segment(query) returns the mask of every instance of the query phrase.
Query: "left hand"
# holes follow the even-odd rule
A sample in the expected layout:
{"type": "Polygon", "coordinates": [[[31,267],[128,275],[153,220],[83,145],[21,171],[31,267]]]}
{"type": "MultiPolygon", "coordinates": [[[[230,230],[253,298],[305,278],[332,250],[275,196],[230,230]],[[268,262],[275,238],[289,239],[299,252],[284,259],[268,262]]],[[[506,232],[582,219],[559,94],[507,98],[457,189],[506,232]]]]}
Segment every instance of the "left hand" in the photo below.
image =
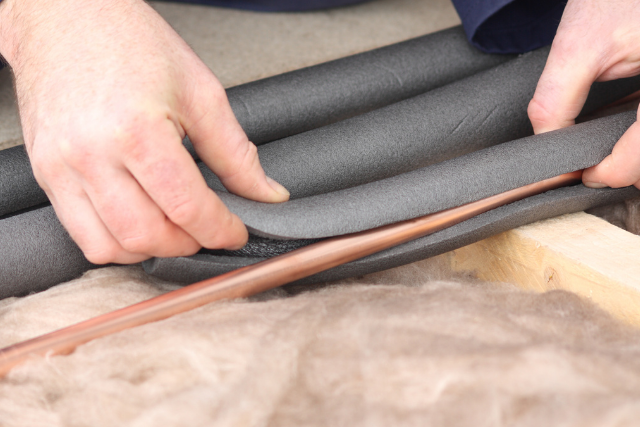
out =
{"type": "MultiPolygon", "coordinates": [[[[640,74],[640,0],[569,0],[566,7],[549,55],[547,62],[528,110],[529,116],[536,134],[570,126],[581,111],[593,82],[619,79],[640,74]]],[[[605,158],[600,164],[585,170],[583,180],[585,185],[593,188],[635,186],[640,188],[640,124],[636,121],[616,144],[611,155],[605,158]]]]}

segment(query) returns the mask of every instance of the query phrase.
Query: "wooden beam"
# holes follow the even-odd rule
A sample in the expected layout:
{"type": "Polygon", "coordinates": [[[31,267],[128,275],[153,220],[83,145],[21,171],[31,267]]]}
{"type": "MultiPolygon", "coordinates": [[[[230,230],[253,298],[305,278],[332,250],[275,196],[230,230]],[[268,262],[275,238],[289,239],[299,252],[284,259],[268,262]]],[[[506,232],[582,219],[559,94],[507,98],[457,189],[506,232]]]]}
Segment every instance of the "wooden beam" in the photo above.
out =
{"type": "Polygon", "coordinates": [[[640,326],[640,236],[634,235],[599,218],[582,212],[566,215],[517,228],[448,253],[450,265],[453,271],[470,273],[482,280],[514,283],[524,289],[542,292],[557,289],[564,289],[585,297],[617,317],[629,323],[640,326]]]}

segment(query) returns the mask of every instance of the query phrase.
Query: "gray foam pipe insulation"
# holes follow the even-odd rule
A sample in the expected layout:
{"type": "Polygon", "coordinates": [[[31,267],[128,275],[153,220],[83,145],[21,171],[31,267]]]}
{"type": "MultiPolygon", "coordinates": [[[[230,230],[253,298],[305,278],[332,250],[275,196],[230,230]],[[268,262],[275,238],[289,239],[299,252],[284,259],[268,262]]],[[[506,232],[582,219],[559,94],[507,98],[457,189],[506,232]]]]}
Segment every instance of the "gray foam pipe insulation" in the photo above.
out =
{"type": "MultiPolygon", "coordinates": [[[[546,61],[549,48],[543,48],[434,90],[349,119],[272,142],[258,148],[260,159],[267,175],[284,185],[290,192],[293,199],[331,192],[390,177],[480,149],[530,135],[533,131],[527,115],[527,106],[532,97],[546,61]]],[[[588,114],[640,88],[640,77],[611,82],[594,84],[581,114],[588,114]]],[[[218,178],[201,162],[200,168],[208,183],[214,190],[225,191],[218,178]]]]}
{"type": "MultiPolygon", "coordinates": [[[[234,113],[251,141],[260,144],[312,129],[391,104],[434,89],[508,61],[514,56],[484,54],[467,43],[464,32],[460,26],[370,51],[234,87],[226,91],[234,113]]],[[[0,151],[0,216],[49,202],[33,176],[24,147],[20,146],[0,151]]],[[[196,158],[190,142],[186,138],[185,144],[196,158]]]]}
{"type": "MultiPolygon", "coordinates": [[[[279,205],[266,205],[244,200],[225,192],[211,172],[200,163],[206,181],[256,234],[287,239],[310,239],[359,230],[444,208],[541,179],[552,173],[582,168],[597,163],[634,119],[629,115],[606,119],[554,133],[478,151],[483,148],[531,134],[525,109],[546,60],[547,51],[543,50],[503,63],[494,62],[483,72],[476,68],[464,78],[412,98],[384,107],[374,103],[348,113],[342,112],[326,121],[334,123],[315,130],[299,127],[288,133],[304,132],[262,145],[259,149],[262,163],[269,175],[292,189],[292,201],[279,205]],[[447,171],[468,168],[465,181],[447,171]],[[576,144],[589,140],[591,148],[582,150],[576,144]],[[339,122],[335,120],[368,110],[373,110],[339,122]],[[550,152],[531,150],[539,144],[550,152]],[[519,176],[507,179],[512,172],[519,176]]],[[[32,200],[17,209],[32,208],[8,214],[0,222],[0,297],[37,291],[77,276],[91,267],[62,228],[50,206],[35,208],[32,200]]],[[[517,225],[520,218],[532,220],[627,198],[636,193],[632,189],[560,193],[556,198],[531,198],[535,203],[520,202],[500,210],[502,217],[484,215],[485,223],[476,226],[460,225],[458,234],[445,233],[446,241],[432,244],[421,239],[429,248],[405,245],[381,259],[389,262],[357,262],[326,273],[322,278],[337,278],[409,262],[446,247],[453,248],[498,231],[506,224],[517,225]]],[[[156,259],[143,263],[148,272],[187,283],[259,260],[248,248],[241,257],[202,253],[189,258],[156,259]]],[[[584,112],[590,111],[640,89],[640,78],[594,85],[584,112]]],[[[281,91],[292,99],[283,100],[282,113],[287,117],[295,117],[294,109],[305,105],[295,92],[281,91]]],[[[271,110],[267,97],[245,111],[251,119],[259,116],[261,109],[271,110]]],[[[470,48],[466,45],[458,51],[445,52],[448,56],[467,55],[470,48]]],[[[260,245],[278,249],[280,242],[262,241],[260,245]]],[[[25,176],[24,168],[12,163],[17,176],[25,176]]],[[[459,30],[450,30],[449,37],[459,41],[459,30]]],[[[324,82],[340,81],[343,76],[334,75],[324,82]]],[[[313,88],[315,84],[311,81],[294,85],[313,88]]],[[[311,128],[326,122],[309,120],[311,128]]],[[[331,101],[341,108],[341,96],[331,101]]],[[[24,189],[13,187],[19,199],[24,189]]],[[[387,78],[394,74],[384,71],[379,78],[387,78]]],[[[296,78],[275,77],[285,83],[296,78]]],[[[300,107],[303,124],[308,114],[300,107]]],[[[250,105],[246,94],[241,103],[250,105]]],[[[289,241],[288,248],[301,244],[289,241]]],[[[261,131],[257,125],[249,134],[261,131]]],[[[337,68],[348,74],[354,70],[337,68]]]]}

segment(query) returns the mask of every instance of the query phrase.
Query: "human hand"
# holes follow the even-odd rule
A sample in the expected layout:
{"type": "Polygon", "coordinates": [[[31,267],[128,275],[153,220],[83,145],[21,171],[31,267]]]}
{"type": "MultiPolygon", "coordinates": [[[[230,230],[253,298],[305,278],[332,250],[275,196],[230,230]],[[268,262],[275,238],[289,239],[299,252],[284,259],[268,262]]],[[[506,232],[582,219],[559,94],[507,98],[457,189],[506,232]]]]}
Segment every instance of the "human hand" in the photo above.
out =
{"type": "MultiPolygon", "coordinates": [[[[528,110],[535,133],[541,133],[572,125],[583,107],[591,85],[595,81],[605,81],[634,76],[640,73],[640,0],[569,0],[566,7],[550,52],[547,62],[528,110]]],[[[634,186],[640,188],[640,125],[636,121],[616,144],[611,155],[605,158],[600,164],[585,170],[583,177],[584,184],[592,188],[634,186]]]]}
{"type": "Polygon", "coordinates": [[[224,89],[212,73],[161,17],[142,0],[4,0],[0,5],[0,51],[13,70],[25,143],[37,181],[47,194],[59,218],[89,260],[94,263],[135,263],[153,256],[163,257],[192,255],[202,247],[235,249],[243,246],[247,239],[247,231],[239,218],[230,212],[207,186],[197,167],[180,142],[188,134],[200,158],[212,169],[231,192],[262,202],[280,202],[288,199],[288,191],[266,176],[259,162],[255,145],[251,144],[232,113],[224,89]]]}

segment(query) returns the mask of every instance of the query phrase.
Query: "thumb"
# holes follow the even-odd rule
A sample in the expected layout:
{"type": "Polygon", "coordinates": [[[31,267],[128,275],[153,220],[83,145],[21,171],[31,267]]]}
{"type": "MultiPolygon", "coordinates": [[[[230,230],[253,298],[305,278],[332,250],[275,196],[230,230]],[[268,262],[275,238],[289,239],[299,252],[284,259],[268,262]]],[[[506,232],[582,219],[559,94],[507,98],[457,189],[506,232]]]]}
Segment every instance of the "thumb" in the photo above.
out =
{"type": "Polygon", "coordinates": [[[219,178],[225,187],[232,193],[257,201],[274,203],[286,201],[289,197],[289,192],[280,184],[266,175],[260,163],[256,146],[250,142],[237,120],[232,111],[225,91],[212,73],[207,85],[200,85],[199,89],[192,99],[193,104],[189,110],[191,115],[183,119],[184,128],[200,158],[204,161],[219,178]],[[211,90],[202,90],[203,86],[211,90]]]}
{"type": "Polygon", "coordinates": [[[640,184],[640,124],[636,121],[623,135],[613,148],[612,153],[608,156],[599,164],[593,167],[586,169],[583,175],[583,181],[586,186],[594,188],[611,187],[616,188],[640,184]]]}
{"type": "Polygon", "coordinates": [[[539,80],[536,90],[528,108],[528,114],[536,134],[570,126],[574,124],[576,118],[582,109],[592,84],[598,76],[596,59],[592,53],[583,51],[574,52],[571,47],[563,47],[569,44],[556,36],[543,72],[539,80]]]}

